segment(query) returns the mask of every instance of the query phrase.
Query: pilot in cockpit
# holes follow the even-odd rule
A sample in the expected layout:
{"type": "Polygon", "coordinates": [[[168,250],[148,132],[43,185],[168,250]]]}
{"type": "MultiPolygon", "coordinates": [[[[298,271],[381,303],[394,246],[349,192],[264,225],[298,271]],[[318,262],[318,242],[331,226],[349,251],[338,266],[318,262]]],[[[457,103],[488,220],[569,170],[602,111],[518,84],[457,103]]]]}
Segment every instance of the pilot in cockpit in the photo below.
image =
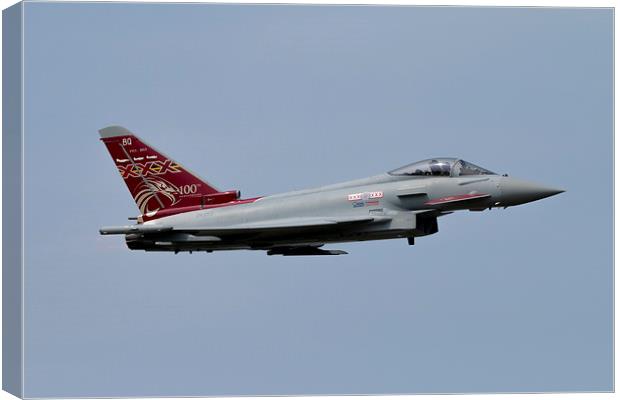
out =
{"type": "Polygon", "coordinates": [[[430,164],[431,175],[436,176],[450,176],[450,164],[444,161],[445,162],[438,161],[434,159],[432,160],[431,160],[429,164],[430,164]]]}

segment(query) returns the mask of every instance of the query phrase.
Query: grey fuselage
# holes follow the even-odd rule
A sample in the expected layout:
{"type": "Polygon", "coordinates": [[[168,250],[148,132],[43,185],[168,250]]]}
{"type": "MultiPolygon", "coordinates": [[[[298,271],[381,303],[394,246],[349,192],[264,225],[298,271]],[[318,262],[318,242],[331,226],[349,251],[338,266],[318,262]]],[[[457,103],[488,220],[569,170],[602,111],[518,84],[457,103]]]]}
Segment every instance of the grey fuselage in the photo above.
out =
{"type": "Polygon", "coordinates": [[[174,231],[146,234],[127,234],[126,238],[129,248],[156,251],[202,251],[245,249],[266,250],[284,247],[317,246],[328,243],[400,238],[408,238],[411,245],[414,237],[429,235],[438,231],[437,218],[456,210],[480,211],[495,207],[508,207],[547,197],[562,191],[500,175],[442,176],[398,176],[385,173],[376,176],[310,189],[290,192],[263,197],[253,202],[187,212],[145,222],[144,227],[174,227],[174,231]],[[315,219],[338,222],[331,226],[307,226],[302,223],[315,219]],[[363,218],[373,218],[371,223],[364,222],[363,218]],[[219,231],[223,226],[232,229],[219,231]],[[271,227],[263,230],[261,226],[271,227]]]}

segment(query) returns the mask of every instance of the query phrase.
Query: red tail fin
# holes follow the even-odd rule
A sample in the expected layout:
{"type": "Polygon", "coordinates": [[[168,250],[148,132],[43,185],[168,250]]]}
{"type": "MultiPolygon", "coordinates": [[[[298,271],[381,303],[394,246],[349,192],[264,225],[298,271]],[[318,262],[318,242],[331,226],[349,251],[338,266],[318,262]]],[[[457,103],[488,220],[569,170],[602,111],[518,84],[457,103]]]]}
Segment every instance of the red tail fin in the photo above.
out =
{"type": "MultiPolygon", "coordinates": [[[[200,205],[204,203],[206,195],[210,199],[222,197],[226,201],[234,200],[229,196],[212,196],[221,192],[189,171],[177,162],[153,148],[128,130],[119,126],[111,126],[100,130],[101,139],[105,144],[110,153],[117,168],[142,214],[146,214],[165,209],[200,205]]],[[[228,194],[232,192],[223,192],[228,194]]]]}

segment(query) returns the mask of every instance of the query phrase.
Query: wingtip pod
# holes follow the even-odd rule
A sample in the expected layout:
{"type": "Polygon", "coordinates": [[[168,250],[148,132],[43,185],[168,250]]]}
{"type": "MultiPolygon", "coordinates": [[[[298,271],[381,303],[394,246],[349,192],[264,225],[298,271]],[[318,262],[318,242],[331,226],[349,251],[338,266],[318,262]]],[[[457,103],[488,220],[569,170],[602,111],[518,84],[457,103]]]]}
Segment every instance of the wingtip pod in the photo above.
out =
{"type": "Polygon", "coordinates": [[[139,224],[141,225],[119,226],[114,226],[104,227],[100,228],[99,233],[102,235],[115,235],[120,234],[143,233],[141,234],[150,233],[159,233],[171,231],[174,229],[170,226],[150,225],[145,225],[139,224]]]}

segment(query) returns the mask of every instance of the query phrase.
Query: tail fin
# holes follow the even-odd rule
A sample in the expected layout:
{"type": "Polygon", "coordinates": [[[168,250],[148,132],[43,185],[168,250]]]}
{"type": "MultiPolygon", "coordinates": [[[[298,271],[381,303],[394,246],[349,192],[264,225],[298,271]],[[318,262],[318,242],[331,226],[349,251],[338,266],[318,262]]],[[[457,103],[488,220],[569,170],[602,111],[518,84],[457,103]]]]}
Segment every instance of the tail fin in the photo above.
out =
{"type": "Polygon", "coordinates": [[[149,145],[125,128],[118,126],[109,126],[99,131],[102,140],[110,153],[117,168],[142,214],[147,215],[159,210],[199,205],[203,204],[205,197],[220,197],[212,195],[222,193],[205,181],[201,179],[178,163],[149,145]]]}

